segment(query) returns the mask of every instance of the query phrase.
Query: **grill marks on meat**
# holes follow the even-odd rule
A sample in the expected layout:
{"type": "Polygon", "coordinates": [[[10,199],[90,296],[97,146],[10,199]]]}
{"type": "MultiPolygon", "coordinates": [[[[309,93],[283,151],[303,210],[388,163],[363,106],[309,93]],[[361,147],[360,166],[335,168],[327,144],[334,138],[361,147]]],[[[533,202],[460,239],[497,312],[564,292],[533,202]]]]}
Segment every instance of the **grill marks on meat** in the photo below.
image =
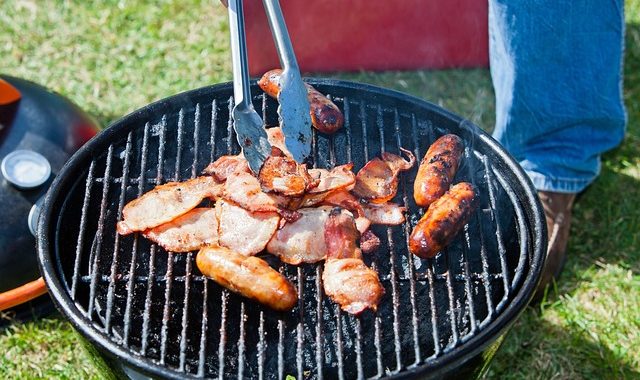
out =
{"type": "Polygon", "coordinates": [[[215,210],[211,208],[196,208],[169,222],[146,231],[142,234],[147,238],[162,246],[166,251],[181,252],[188,252],[196,250],[207,245],[218,244],[218,220],[215,210]]]}
{"type": "Polygon", "coordinates": [[[251,173],[248,163],[243,155],[226,155],[219,158],[214,162],[210,164],[203,170],[203,174],[214,176],[218,182],[222,182],[226,181],[228,177],[235,173],[251,173]]]}
{"type": "Polygon", "coordinates": [[[430,147],[421,161],[414,184],[414,197],[416,204],[422,207],[427,207],[445,193],[449,188],[453,180],[459,165],[464,149],[464,145],[462,141],[458,136],[451,134],[447,134],[436,140],[430,147]]]}
{"type": "Polygon", "coordinates": [[[206,198],[214,198],[222,194],[222,186],[213,177],[203,176],[182,182],[171,182],[157,186],[152,190],[125,205],[122,212],[123,220],[117,223],[117,232],[122,235],[138,231],[143,231],[171,221],[193,209],[206,198]]]}
{"type": "Polygon", "coordinates": [[[248,257],[227,248],[216,246],[201,248],[196,257],[196,264],[202,273],[224,287],[248,298],[253,299],[277,311],[289,311],[297,304],[298,296],[294,286],[281,274],[272,268],[263,260],[257,257],[248,257]]]}
{"type": "Polygon", "coordinates": [[[399,172],[409,170],[415,163],[415,156],[409,151],[401,148],[401,151],[408,157],[408,161],[397,155],[386,152],[382,153],[381,157],[377,157],[367,162],[363,168],[357,173],[355,186],[353,192],[361,198],[367,201],[375,203],[383,203],[388,201],[396,195],[398,184],[398,176],[399,172]]]}
{"type": "Polygon", "coordinates": [[[327,253],[327,249],[324,236],[325,224],[332,208],[327,206],[313,208],[307,208],[299,209],[298,212],[302,215],[300,219],[295,222],[286,224],[273,235],[266,248],[268,252],[280,258],[280,260],[286,263],[296,265],[303,263],[313,263],[324,260],[327,253]]]}
{"type": "Polygon", "coordinates": [[[292,197],[302,196],[305,192],[318,185],[319,181],[312,178],[308,172],[305,164],[299,164],[291,157],[272,155],[265,160],[257,178],[264,193],[275,193],[292,197]]]}
{"type": "Polygon", "coordinates": [[[255,255],[263,250],[278,228],[280,218],[276,212],[250,212],[230,202],[220,199],[216,204],[215,208],[219,224],[218,230],[219,238],[219,244],[245,256],[255,255]]]}
{"type": "MultiPolygon", "coordinates": [[[[344,122],[344,117],[341,111],[332,101],[322,94],[309,84],[305,84],[307,89],[308,99],[310,106],[310,113],[312,125],[320,132],[330,134],[334,133],[342,127],[344,122]]],[[[274,69],[265,73],[258,82],[259,87],[273,98],[277,99],[280,92],[280,86],[279,81],[283,71],[279,69],[274,69]]]]}
{"type": "Polygon", "coordinates": [[[427,211],[414,228],[409,239],[409,249],[411,253],[423,258],[430,258],[434,256],[450,243],[469,220],[476,206],[476,197],[474,185],[466,182],[462,182],[455,185],[441,197],[430,205],[427,211]]]}
{"type": "Polygon", "coordinates": [[[376,272],[366,266],[361,257],[361,252],[356,242],[359,236],[353,216],[340,208],[335,208],[329,213],[329,218],[325,224],[324,238],[327,249],[327,259],[322,277],[325,293],[346,312],[356,315],[369,308],[375,311],[384,293],[384,289],[376,272]]]}

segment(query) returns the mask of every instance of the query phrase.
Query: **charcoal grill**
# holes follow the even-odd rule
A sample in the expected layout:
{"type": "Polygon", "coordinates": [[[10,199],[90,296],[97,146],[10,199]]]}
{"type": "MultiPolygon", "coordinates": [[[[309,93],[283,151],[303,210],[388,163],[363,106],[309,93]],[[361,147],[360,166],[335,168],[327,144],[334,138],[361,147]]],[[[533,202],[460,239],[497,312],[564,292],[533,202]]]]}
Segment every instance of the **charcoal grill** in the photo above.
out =
{"type": "MultiPolygon", "coordinates": [[[[368,85],[336,80],[312,79],[307,80],[330,97],[345,113],[345,128],[331,136],[313,133],[313,166],[329,168],[353,160],[356,169],[383,151],[398,153],[400,146],[411,150],[420,158],[436,137],[453,132],[465,141],[464,161],[455,180],[475,183],[481,198],[473,218],[446,251],[432,259],[422,260],[407,253],[408,235],[423,212],[413,203],[412,190],[417,168],[402,174],[396,201],[408,207],[407,221],[403,226],[373,228],[383,245],[364,260],[378,271],[386,292],[378,311],[354,317],[343,312],[322,293],[322,265],[288,266],[269,256],[264,257],[296,285],[301,300],[290,313],[278,313],[235,295],[202,276],[194,264],[195,252],[184,254],[167,252],[138,235],[118,236],[114,230],[124,204],[158,184],[191,178],[220,155],[239,152],[229,115],[233,104],[231,83],[197,89],[157,102],[120,119],[77,152],[60,173],[49,191],[38,228],[38,251],[43,276],[58,307],[81,334],[109,360],[132,370],[158,377],[175,378],[301,378],[472,377],[482,374],[509,327],[528,303],[539,279],[546,248],[546,233],[542,212],[535,191],[523,171],[495,141],[473,124],[437,106],[405,94],[368,85]]],[[[253,86],[254,103],[268,126],[277,124],[276,103],[253,86]]]]}

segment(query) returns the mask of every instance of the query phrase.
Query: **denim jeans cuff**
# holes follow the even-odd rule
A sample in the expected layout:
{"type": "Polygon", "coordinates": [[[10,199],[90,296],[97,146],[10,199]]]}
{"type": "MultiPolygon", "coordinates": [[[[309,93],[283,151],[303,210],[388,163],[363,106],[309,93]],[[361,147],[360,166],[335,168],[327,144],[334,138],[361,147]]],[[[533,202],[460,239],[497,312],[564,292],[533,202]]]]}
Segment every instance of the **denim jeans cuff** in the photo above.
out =
{"type": "Polygon", "coordinates": [[[591,184],[595,178],[585,179],[561,178],[550,178],[534,171],[526,170],[525,171],[532,181],[535,188],[539,191],[546,191],[562,193],[578,193],[584,190],[587,186],[591,184]]]}

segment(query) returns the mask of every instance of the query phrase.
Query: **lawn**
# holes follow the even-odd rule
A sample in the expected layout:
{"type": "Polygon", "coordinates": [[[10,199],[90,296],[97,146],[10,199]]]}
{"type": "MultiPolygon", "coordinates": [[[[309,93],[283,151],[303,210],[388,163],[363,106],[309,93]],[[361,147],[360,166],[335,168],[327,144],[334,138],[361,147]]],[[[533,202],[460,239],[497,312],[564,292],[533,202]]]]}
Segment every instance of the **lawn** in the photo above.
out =
{"type": "MultiPolygon", "coordinates": [[[[640,125],[640,0],[627,0],[626,5],[626,45],[624,94],[629,118],[627,135],[622,145],[604,156],[601,176],[580,198],[575,208],[575,220],[572,227],[567,266],[558,285],[541,305],[529,308],[517,322],[494,360],[488,375],[489,379],[640,379],[640,125]]],[[[221,7],[210,0],[200,2],[168,1],[145,2],[123,1],[90,2],[26,1],[3,0],[0,4],[0,70],[4,73],[36,81],[70,98],[106,125],[121,116],[152,101],[183,91],[231,79],[226,14],[221,7]]],[[[0,378],[101,378],[69,324],[63,318],[54,316],[37,322],[13,325],[0,333],[0,378]]],[[[488,69],[342,74],[332,76],[376,84],[410,93],[446,107],[489,130],[494,120],[493,94],[488,69]]]]}

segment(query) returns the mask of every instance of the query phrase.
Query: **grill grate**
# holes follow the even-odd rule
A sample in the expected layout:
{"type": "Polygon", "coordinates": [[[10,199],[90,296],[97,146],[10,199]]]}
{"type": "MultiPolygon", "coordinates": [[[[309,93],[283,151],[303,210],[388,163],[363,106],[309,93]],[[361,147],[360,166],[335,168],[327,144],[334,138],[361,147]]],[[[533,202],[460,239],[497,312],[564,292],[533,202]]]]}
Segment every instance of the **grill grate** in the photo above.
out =
{"type": "MultiPolygon", "coordinates": [[[[66,195],[57,220],[55,255],[64,286],[85,323],[119,348],[151,365],[164,366],[167,375],[203,377],[276,378],[375,378],[398,374],[425,365],[437,366],[495,321],[507,307],[530,273],[532,232],[509,169],[482,146],[472,125],[402,101],[390,95],[365,96],[346,87],[319,85],[321,91],[333,93],[333,99],[345,113],[345,129],[330,137],[313,133],[313,165],[328,168],[353,160],[356,169],[383,151],[398,153],[400,146],[411,150],[419,159],[438,136],[454,131],[466,141],[465,159],[456,178],[473,182],[481,194],[478,211],[446,253],[425,261],[407,253],[408,235],[423,213],[413,202],[411,191],[416,170],[401,174],[397,201],[409,209],[404,226],[373,228],[382,241],[381,249],[364,259],[379,273],[386,292],[377,314],[369,313],[357,319],[341,311],[322,293],[322,265],[288,266],[271,257],[264,257],[297,285],[300,301],[291,313],[279,314],[235,295],[202,276],[194,265],[194,253],[182,254],[167,252],[138,235],[118,236],[114,230],[125,203],[163,182],[193,178],[211,161],[221,155],[239,152],[229,115],[233,104],[229,86],[216,93],[208,92],[181,98],[172,107],[155,107],[164,114],[137,115],[121,130],[125,132],[93,152],[66,195]]],[[[276,103],[263,95],[254,99],[268,125],[277,124],[276,103]]]]}

